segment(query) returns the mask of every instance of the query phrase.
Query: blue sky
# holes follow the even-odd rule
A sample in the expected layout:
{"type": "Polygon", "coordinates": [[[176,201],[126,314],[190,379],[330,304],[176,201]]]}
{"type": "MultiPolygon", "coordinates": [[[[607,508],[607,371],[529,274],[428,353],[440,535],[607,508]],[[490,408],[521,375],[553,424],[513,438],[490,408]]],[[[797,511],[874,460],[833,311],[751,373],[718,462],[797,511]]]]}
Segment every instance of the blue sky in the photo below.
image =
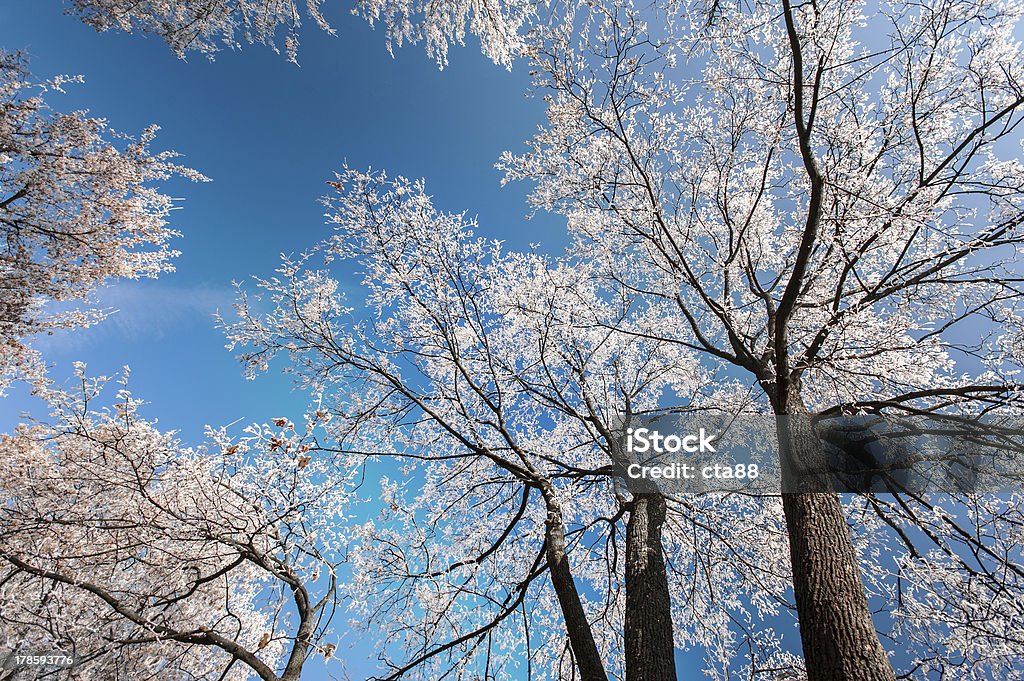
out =
{"type": "MultiPolygon", "coordinates": [[[[155,146],[180,152],[184,163],[211,177],[211,184],[172,183],[167,190],[181,200],[170,225],[181,233],[176,271],[155,281],[120,282],[102,292],[99,303],[119,311],[95,328],[41,340],[56,377],[68,376],[71,361],[86,360],[92,373],[110,373],[130,364],[132,389],[151,404],[148,414],[158,415],[163,428],[180,430],[185,440],[197,440],[205,423],[218,424],[298,412],[303,405],[282,377],[272,376],[246,383],[210,318],[214,310],[229,308],[234,296],[230,282],[273,272],[280,253],[295,253],[328,235],[318,200],[341,163],[424,179],[439,208],[479,215],[482,234],[507,240],[512,249],[536,242],[557,246],[564,238],[557,222],[548,216],[526,223],[525,185],[500,188],[494,164],[502,150],[518,148],[542,119],[542,102],[527,97],[528,78],[521,68],[510,73],[486,60],[474,44],[452,52],[449,66],[443,71],[416,46],[398,50],[395,59],[386,52],[384,34],[343,11],[343,3],[330,3],[328,18],[339,31],[334,38],[312,27],[304,31],[298,67],[261,45],[220,53],[213,62],[198,54],[181,61],[155,36],[114,32],[100,34],[63,12],[61,0],[6,0],[0,8],[0,47],[25,50],[37,79],[63,73],[82,74],[87,81],[49,99],[55,110],[85,109],[108,120],[113,128],[135,135],[151,122],[162,126],[155,146]]],[[[0,427],[6,427],[32,402],[16,390],[0,412],[0,427]]]]}

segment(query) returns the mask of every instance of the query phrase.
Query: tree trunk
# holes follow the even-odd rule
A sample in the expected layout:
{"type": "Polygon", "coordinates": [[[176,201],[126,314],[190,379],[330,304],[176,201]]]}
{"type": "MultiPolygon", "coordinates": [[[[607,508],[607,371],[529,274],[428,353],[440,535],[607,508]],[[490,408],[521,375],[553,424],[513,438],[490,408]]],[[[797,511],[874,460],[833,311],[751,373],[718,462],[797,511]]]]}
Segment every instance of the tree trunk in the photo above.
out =
{"type": "Polygon", "coordinates": [[[659,493],[635,494],[626,530],[625,605],[625,661],[626,681],[676,681],[671,604],[661,539],[662,528],[666,517],[666,504],[663,496],[659,493]]]}
{"type": "Polygon", "coordinates": [[[554,499],[552,492],[548,490],[542,490],[547,506],[547,513],[545,533],[547,561],[551,580],[562,611],[570,646],[582,681],[607,681],[607,677],[593,634],[574,581],[565,548],[564,525],[560,507],[554,499]]]}
{"type": "Polygon", "coordinates": [[[783,507],[788,530],[794,589],[803,651],[809,681],[895,681],[894,673],[879,639],[869,610],[849,529],[838,495],[833,492],[822,492],[822,447],[800,397],[797,393],[787,400],[788,414],[795,415],[780,422],[778,430],[780,446],[784,455],[801,466],[812,468],[808,486],[801,489],[789,466],[783,465],[783,489],[798,489],[782,495],[783,507]]]}

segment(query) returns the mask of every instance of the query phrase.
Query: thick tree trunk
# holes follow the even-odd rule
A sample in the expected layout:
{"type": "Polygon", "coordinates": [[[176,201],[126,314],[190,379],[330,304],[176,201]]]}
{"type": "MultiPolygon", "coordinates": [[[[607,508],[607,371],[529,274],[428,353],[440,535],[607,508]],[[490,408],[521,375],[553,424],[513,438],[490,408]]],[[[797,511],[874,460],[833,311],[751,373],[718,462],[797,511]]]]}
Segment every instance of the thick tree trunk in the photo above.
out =
{"type": "Polygon", "coordinates": [[[661,535],[666,516],[666,502],[660,493],[635,494],[626,530],[626,554],[625,577],[626,598],[625,611],[625,659],[626,681],[676,681],[673,634],[670,596],[662,547],[661,535]]]}
{"type": "Polygon", "coordinates": [[[564,525],[561,511],[550,490],[545,490],[544,495],[547,506],[546,531],[546,545],[547,561],[551,580],[562,611],[570,646],[582,681],[607,681],[607,676],[588,620],[572,575],[565,547],[564,525]]]}
{"type": "Polygon", "coordinates": [[[784,488],[798,491],[783,494],[782,498],[789,539],[795,596],[803,650],[809,681],[895,681],[895,675],[877,635],[868,606],[848,525],[839,498],[834,492],[806,491],[823,489],[821,470],[822,447],[797,393],[789,397],[787,410],[792,416],[779,424],[779,439],[785,455],[802,467],[812,468],[812,475],[804,480],[809,485],[802,488],[786,465],[783,469],[784,488]]]}

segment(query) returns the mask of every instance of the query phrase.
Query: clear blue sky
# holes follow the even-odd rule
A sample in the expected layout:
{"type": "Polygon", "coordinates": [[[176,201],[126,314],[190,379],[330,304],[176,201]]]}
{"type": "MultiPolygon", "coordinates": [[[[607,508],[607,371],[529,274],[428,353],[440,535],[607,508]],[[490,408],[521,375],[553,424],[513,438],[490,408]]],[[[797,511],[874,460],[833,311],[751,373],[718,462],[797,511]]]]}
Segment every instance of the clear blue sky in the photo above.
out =
{"type": "MultiPolygon", "coordinates": [[[[151,122],[161,126],[156,148],[179,150],[185,163],[212,178],[212,184],[173,183],[169,193],[182,199],[170,225],[184,234],[177,242],[177,271],[155,281],[123,282],[101,293],[101,303],[120,310],[97,328],[45,338],[42,346],[58,377],[67,375],[71,361],[86,360],[92,373],[113,373],[126,363],[132,367],[132,389],[152,405],[147,413],[194,442],[205,425],[263,418],[302,408],[280,376],[246,383],[210,318],[215,308],[228,309],[233,299],[231,281],[273,272],[280,253],[300,252],[328,234],[318,200],[341,162],[424,179],[439,208],[479,215],[482,234],[507,240],[514,249],[535,241],[557,246],[564,238],[556,221],[542,216],[527,224],[524,184],[501,189],[494,164],[502,150],[518,148],[542,119],[542,102],[525,96],[529,80],[521,68],[511,73],[487,61],[474,44],[452,51],[450,65],[443,72],[417,46],[399,50],[394,60],[386,51],[383,32],[346,13],[347,3],[330,2],[328,17],[339,32],[334,38],[311,26],[304,30],[298,68],[262,45],[220,53],[213,62],[198,54],[181,61],[155,36],[114,32],[100,34],[63,12],[62,0],[6,0],[0,7],[0,47],[25,50],[37,79],[64,73],[84,74],[86,81],[50,98],[53,109],[84,109],[108,119],[114,129],[136,134],[151,122]]],[[[7,427],[30,402],[17,392],[1,406],[0,427],[7,427]]]]}

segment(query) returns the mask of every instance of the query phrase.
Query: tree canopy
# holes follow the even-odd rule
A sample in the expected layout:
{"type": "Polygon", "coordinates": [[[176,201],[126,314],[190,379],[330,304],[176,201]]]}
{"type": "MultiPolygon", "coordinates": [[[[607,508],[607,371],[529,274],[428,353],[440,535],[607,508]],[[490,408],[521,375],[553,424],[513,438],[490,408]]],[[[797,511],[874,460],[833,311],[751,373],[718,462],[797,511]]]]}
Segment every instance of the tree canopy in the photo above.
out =
{"type": "MultiPolygon", "coordinates": [[[[529,68],[548,112],[532,141],[498,161],[506,182],[528,182],[532,207],[562,216],[570,240],[565,252],[517,251],[484,236],[474,218],[436,206],[423,181],[342,166],[322,201],[328,229],[318,244],[237,288],[236,309],[216,319],[249,378],[282,368],[309,402],[303,420],[254,415],[251,426],[209,427],[205,443],[191,446],[155,425],[126,385],[106,404],[101,384],[79,366],[76,387],[59,389],[25,370],[32,332],[89,320],[85,316],[41,317],[43,302],[84,298],[111,277],[153,276],[168,269],[171,200],[151,186],[175,175],[204,178],[148,150],[154,130],[126,140],[83,112],[53,115],[43,102],[63,81],[29,87],[20,57],[4,57],[0,219],[9,245],[0,302],[9,376],[27,375],[51,412],[0,437],[0,627],[21,645],[70,646],[81,660],[68,677],[296,680],[314,654],[331,658],[346,626],[374,643],[381,679],[557,679],[667,681],[692,678],[831,681],[1019,678],[1024,650],[1024,525],[1020,495],[888,487],[887,492],[846,495],[799,486],[784,468],[781,490],[679,494],[627,486],[618,471],[624,428],[658,414],[769,415],[780,455],[813,462],[823,455],[814,420],[836,415],[911,415],[950,419],[1021,415],[1024,213],[1022,3],[985,0],[903,3],[598,1],[563,5],[369,2],[355,12],[386,24],[390,42],[421,42],[441,65],[469,27],[496,62],[529,68]]],[[[320,3],[76,1],[72,9],[95,27],[156,32],[180,55],[244,41],[283,46],[293,60],[302,17],[330,31],[320,3]]]]}

